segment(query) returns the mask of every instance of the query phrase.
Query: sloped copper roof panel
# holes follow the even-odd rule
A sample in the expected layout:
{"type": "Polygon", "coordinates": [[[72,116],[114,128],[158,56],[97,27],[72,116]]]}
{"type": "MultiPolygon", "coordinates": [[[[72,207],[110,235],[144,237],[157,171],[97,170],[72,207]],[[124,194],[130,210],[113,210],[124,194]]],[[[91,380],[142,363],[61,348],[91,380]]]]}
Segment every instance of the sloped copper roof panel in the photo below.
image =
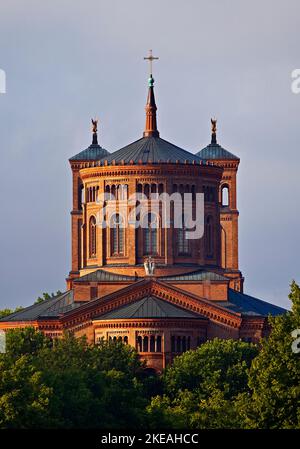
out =
{"type": "Polygon", "coordinates": [[[195,154],[200,157],[207,160],[240,160],[237,156],[225,149],[223,147],[216,143],[211,143],[197,153],[195,154]]]}
{"type": "Polygon", "coordinates": [[[103,158],[103,161],[121,163],[127,164],[131,162],[136,163],[199,163],[203,160],[200,157],[165,140],[158,137],[144,137],[103,158]]]}
{"type": "Polygon", "coordinates": [[[97,269],[99,270],[94,271],[74,280],[74,281],[79,282],[101,282],[106,281],[110,282],[119,281],[130,281],[134,282],[136,278],[133,276],[123,275],[106,271],[101,269],[97,269]]]}
{"type": "Polygon", "coordinates": [[[171,275],[158,278],[161,280],[168,281],[223,281],[229,281],[229,279],[217,273],[205,270],[198,270],[196,271],[184,274],[175,275],[171,275]]]}
{"type": "Polygon", "coordinates": [[[110,153],[105,149],[98,145],[91,145],[82,151],[69,159],[69,161],[83,161],[100,160],[104,157],[109,155],[110,153]]]}
{"type": "Polygon", "coordinates": [[[127,319],[134,318],[132,319],[143,318],[202,318],[200,315],[186,310],[162,300],[153,296],[149,296],[139,300],[133,303],[123,306],[105,314],[97,317],[96,319],[102,320],[121,319],[127,319]]]}
{"type": "Polygon", "coordinates": [[[24,309],[2,318],[0,321],[4,322],[17,321],[34,321],[42,318],[43,317],[51,318],[57,317],[61,314],[76,308],[82,304],[79,302],[74,302],[73,295],[73,291],[68,291],[63,294],[25,308],[24,309]]]}
{"type": "Polygon", "coordinates": [[[270,315],[273,316],[281,315],[287,312],[287,310],[283,308],[251,296],[246,294],[235,291],[236,290],[229,289],[229,302],[215,302],[223,307],[233,311],[238,312],[245,316],[257,316],[266,317],[270,315]]]}

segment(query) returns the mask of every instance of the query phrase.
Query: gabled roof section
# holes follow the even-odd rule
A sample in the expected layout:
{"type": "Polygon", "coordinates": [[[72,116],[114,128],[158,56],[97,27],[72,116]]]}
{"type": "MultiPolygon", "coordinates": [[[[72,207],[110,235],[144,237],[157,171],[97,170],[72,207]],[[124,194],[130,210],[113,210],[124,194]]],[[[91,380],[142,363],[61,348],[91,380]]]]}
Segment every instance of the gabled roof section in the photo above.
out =
{"type": "Polygon", "coordinates": [[[101,282],[109,281],[107,282],[124,281],[130,281],[134,282],[136,278],[133,276],[124,275],[113,273],[100,269],[97,270],[74,280],[76,283],[79,282],[101,282]]]}
{"type": "Polygon", "coordinates": [[[224,276],[214,272],[203,270],[199,270],[192,272],[183,274],[160,277],[159,280],[168,281],[229,281],[229,279],[224,276]]]}
{"type": "Polygon", "coordinates": [[[67,291],[61,295],[48,299],[40,303],[34,304],[19,311],[5,317],[0,320],[2,322],[25,321],[33,321],[44,318],[54,318],[59,316],[62,314],[79,307],[82,303],[78,302],[74,302],[73,295],[73,291],[67,291]]]}
{"type": "Polygon", "coordinates": [[[182,318],[180,319],[189,318],[202,318],[200,315],[186,310],[155,297],[156,296],[148,296],[137,301],[121,307],[114,310],[98,317],[94,319],[102,320],[121,319],[154,318],[182,318]]]}
{"type": "Polygon", "coordinates": [[[74,156],[69,159],[69,161],[96,161],[100,160],[104,157],[109,155],[110,153],[99,145],[97,144],[91,144],[89,147],[74,156]]]}
{"type": "Polygon", "coordinates": [[[229,288],[229,302],[218,302],[221,306],[228,309],[242,314],[242,316],[257,316],[266,317],[270,315],[273,316],[284,315],[288,311],[285,309],[280,307],[259,299],[236,291],[229,288]]]}
{"type": "Polygon", "coordinates": [[[203,159],[210,160],[235,160],[239,161],[240,160],[237,156],[225,149],[220,145],[216,143],[211,143],[197,153],[196,154],[203,159]]]}
{"type": "Polygon", "coordinates": [[[195,164],[205,163],[202,158],[167,141],[158,137],[144,137],[103,158],[103,162],[106,161],[110,164],[114,161],[117,163],[128,164],[132,161],[134,163],[179,163],[183,164],[190,163],[197,163],[195,164]]]}

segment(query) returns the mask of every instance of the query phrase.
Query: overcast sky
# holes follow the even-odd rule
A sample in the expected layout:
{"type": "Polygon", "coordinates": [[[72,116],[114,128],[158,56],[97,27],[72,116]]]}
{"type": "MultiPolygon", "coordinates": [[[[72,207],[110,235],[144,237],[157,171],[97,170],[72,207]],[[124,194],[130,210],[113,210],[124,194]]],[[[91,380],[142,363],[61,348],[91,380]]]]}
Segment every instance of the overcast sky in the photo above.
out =
{"type": "Polygon", "coordinates": [[[290,305],[287,297],[291,280],[300,281],[299,263],[300,245],[299,228],[300,96],[291,92],[291,71],[300,67],[299,39],[300,5],[299,0],[205,0],[75,0],[26,0],[0,0],[0,69],[6,70],[7,94],[0,94],[0,172],[2,188],[0,231],[0,308],[30,305],[41,293],[65,289],[65,278],[70,268],[70,236],[71,176],[68,158],[90,145],[90,117],[97,115],[100,119],[100,144],[111,152],[142,136],[144,121],[144,110],[148,69],[143,59],[150,47],[160,60],[155,63],[154,72],[159,128],[162,137],[194,153],[205,146],[210,141],[210,116],[218,117],[218,142],[241,158],[238,181],[240,267],[245,277],[245,292],[283,306],[290,305]]]}

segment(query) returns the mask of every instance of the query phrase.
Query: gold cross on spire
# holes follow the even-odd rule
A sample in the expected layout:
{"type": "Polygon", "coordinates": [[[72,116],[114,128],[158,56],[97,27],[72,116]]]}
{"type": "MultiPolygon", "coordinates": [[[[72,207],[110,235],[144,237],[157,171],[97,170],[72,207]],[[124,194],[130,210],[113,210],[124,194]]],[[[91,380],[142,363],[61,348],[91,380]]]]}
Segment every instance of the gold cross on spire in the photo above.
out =
{"type": "Polygon", "coordinates": [[[152,75],[152,63],[154,60],[158,60],[159,59],[158,57],[154,57],[152,54],[152,50],[150,48],[149,52],[149,56],[148,57],[144,57],[144,60],[148,60],[149,62],[150,75],[152,75]]]}

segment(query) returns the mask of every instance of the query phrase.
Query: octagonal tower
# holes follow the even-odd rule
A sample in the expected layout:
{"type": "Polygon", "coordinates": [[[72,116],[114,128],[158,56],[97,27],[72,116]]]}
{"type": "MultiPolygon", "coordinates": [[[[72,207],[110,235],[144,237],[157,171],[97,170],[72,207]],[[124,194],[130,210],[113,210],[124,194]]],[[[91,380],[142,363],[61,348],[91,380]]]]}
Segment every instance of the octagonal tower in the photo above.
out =
{"type": "MultiPolygon", "coordinates": [[[[146,256],[151,256],[156,264],[156,275],[161,276],[190,272],[201,266],[219,270],[221,266],[221,241],[220,210],[218,194],[222,177],[223,169],[161,138],[157,126],[154,90],[154,80],[151,74],[148,83],[148,94],[146,106],[146,121],[143,137],[111,154],[105,154],[102,158],[79,162],[79,155],[69,159],[74,173],[76,168],[75,185],[79,180],[84,192],[80,212],[73,210],[72,214],[80,215],[80,220],[74,228],[72,239],[72,260],[74,264],[70,278],[84,275],[100,268],[121,274],[134,275],[144,275],[144,260],[146,256]],[[204,194],[204,236],[196,239],[186,239],[186,229],[174,228],[174,217],[171,210],[171,222],[168,228],[162,227],[162,211],[160,205],[157,216],[141,217],[141,221],[148,220],[149,227],[135,229],[129,225],[122,229],[122,222],[126,221],[132,207],[126,200],[137,193],[143,193],[147,200],[163,193],[170,195],[177,193],[183,197],[185,193],[189,193],[195,211],[197,193],[204,194]],[[96,222],[99,209],[104,205],[101,199],[104,194],[110,195],[115,199],[112,209],[110,199],[105,202],[107,227],[97,226],[96,222]],[[109,226],[113,219],[114,226],[109,226]],[[113,208],[116,214],[113,218],[113,208]],[[123,214],[117,212],[123,209],[123,214]]],[[[78,185],[73,188],[74,204],[78,202],[78,185]]]]}

